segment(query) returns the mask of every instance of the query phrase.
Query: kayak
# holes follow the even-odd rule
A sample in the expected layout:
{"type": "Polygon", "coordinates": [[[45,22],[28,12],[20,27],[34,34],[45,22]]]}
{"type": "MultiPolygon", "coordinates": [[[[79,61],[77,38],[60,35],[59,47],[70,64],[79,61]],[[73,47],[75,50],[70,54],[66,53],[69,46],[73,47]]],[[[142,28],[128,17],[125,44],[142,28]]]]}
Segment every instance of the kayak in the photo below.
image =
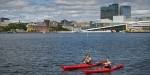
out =
{"type": "Polygon", "coordinates": [[[83,70],[83,73],[84,71],[86,75],[92,74],[95,73],[101,73],[110,72],[123,68],[125,66],[122,64],[118,64],[113,66],[112,67],[111,69],[105,68],[97,68],[93,70],[94,69],[83,70]]]}
{"type": "Polygon", "coordinates": [[[62,66],[64,65],[61,66],[64,71],[70,71],[79,69],[83,69],[90,68],[91,67],[101,65],[99,64],[83,64],[85,63],[81,64],[74,65],[62,66]]]}

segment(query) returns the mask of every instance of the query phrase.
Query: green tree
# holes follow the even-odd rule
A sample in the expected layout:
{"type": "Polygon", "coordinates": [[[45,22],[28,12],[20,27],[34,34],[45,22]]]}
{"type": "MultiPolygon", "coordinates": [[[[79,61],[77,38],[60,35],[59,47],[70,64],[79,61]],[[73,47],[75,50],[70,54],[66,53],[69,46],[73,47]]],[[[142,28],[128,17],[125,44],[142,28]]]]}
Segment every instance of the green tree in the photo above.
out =
{"type": "Polygon", "coordinates": [[[26,27],[27,23],[12,23],[8,24],[8,28],[10,32],[11,29],[22,29],[26,30],[27,28],[26,27]]]}

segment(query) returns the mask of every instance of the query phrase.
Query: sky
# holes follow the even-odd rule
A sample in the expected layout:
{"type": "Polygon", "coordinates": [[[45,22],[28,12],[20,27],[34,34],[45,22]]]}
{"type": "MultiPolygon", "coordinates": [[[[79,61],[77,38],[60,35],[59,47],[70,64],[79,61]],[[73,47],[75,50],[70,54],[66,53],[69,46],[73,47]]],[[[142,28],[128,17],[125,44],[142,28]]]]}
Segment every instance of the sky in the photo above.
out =
{"type": "Polygon", "coordinates": [[[87,21],[96,20],[100,19],[100,7],[105,6],[107,6],[113,3],[118,3],[121,5],[130,5],[132,8],[132,12],[131,12],[133,17],[148,16],[150,16],[150,0],[0,0],[0,17],[7,17],[14,21],[19,21],[17,20],[26,21],[43,21],[43,19],[47,19],[59,21],[63,19],[79,21],[87,21]]]}

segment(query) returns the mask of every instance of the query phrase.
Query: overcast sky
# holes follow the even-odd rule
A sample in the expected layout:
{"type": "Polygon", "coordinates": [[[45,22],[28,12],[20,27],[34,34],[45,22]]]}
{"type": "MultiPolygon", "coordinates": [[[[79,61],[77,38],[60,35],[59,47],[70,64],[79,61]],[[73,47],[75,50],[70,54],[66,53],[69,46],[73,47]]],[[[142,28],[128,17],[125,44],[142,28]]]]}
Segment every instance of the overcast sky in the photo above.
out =
{"type": "Polygon", "coordinates": [[[96,20],[100,18],[100,7],[102,6],[106,6],[113,3],[118,3],[121,5],[131,5],[132,7],[132,16],[150,16],[150,0],[0,0],[0,17],[7,17],[13,20],[17,20],[19,19],[25,21],[40,21],[44,19],[56,20],[59,21],[63,19],[74,20],[81,21],[85,21],[96,20]]]}

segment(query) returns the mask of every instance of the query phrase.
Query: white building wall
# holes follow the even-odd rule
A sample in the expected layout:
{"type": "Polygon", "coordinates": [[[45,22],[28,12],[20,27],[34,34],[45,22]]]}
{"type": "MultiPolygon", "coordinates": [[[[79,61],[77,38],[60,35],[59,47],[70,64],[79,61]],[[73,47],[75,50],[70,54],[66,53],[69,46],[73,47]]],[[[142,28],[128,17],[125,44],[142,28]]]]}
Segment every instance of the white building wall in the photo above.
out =
{"type": "Polygon", "coordinates": [[[116,23],[121,23],[125,22],[125,16],[113,16],[113,22],[116,23]]]}

